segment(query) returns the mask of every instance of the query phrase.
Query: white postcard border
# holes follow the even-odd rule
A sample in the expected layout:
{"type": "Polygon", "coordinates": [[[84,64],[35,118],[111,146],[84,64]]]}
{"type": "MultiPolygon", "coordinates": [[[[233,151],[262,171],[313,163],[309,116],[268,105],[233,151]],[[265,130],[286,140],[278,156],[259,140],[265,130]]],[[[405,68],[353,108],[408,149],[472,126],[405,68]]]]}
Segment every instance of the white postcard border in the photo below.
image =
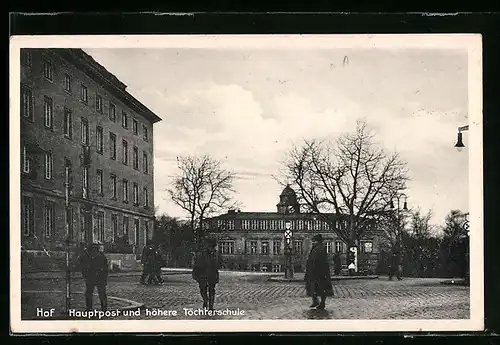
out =
{"type": "MultiPolygon", "coordinates": [[[[222,36],[204,35],[113,35],[87,36],[83,35],[61,36],[11,36],[10,47],[10,201],[10,323],[12,333],[123,332],[163,332],[167,333],[230,332],[334,332],[399,331],[410,332],[427,331],[478,331],[484,328],[483,216],[482,93],[482,43],[480,34],[428,34],[408,35],[226,35],[222,36]],[[152,320],[114,321],[110,320],[92,321],[73,320],[69,321],[21,321],[20,224],[20,123],[19,119],[20,75],[20,47],[59,48],[195,48],[230,49],[252,48],[257,49],[322,49],[362,48],[391,49],[430,48],[468,50],[469,131],[467,135],[469,159],[469,194],[471,235],[470,240],[470,319],[458,320],[230,320],[152,320]]],[[[457,133],[446,133],[453,136],[457,133]]]]}

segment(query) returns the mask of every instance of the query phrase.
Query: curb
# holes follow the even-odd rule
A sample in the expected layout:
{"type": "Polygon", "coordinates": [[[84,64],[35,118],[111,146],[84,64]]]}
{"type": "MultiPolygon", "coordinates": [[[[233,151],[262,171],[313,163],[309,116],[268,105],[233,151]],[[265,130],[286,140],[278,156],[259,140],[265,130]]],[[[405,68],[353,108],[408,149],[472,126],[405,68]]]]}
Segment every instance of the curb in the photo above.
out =
{"type": "MultiPolygon", "coordinates": [[[[60,274],[53,276],[34,276],[28,273],[29,274],[21,274],[21,279],[34,280],[60,279],[64,279],[66,278],[64,274],[60,274]]],[[[133,277],[140,276],[143,272],[128,272],[124,273],[112,273],[108,275],[108,278],[115,277],[133,277]]],[[[189,274],[192,272],[174,271],[168,271],[166,272],[162,272],[162,275],[174,275],[189,274]]],[[[71,279],[75,280],[75,279],[79,280],[84,278],[80,275],[71,275],[71,279]]]]}
{"type": "MultiPolygon", "coordinates": [[[[357,280],[370,280],[379,279],[379,276],[355,276],[337,277],[333,276],[335,277],[331,277],[331,281],[338,281],[357,280]]],[[[277,277],[272,277],[268,279],[268,281],[275,282],[304,282],[304,279],[298,279],[296,278],[292,279],[288,279],[277,277]]]]}
{"type": "Polygon", "coordinates": [[[446,285],[463,286],[470,286],[470,283],[464,279],[460,278],[458,279],[451,279],[440,281],[440,284],[442,285],[446,285]]]}

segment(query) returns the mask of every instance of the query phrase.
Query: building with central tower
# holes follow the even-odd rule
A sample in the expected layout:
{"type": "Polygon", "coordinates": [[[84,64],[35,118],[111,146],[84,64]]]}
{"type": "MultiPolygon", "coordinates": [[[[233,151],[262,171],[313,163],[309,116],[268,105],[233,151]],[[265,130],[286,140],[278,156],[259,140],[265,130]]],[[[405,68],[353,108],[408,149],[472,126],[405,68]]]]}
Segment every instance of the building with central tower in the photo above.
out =
{"type": "MultiPolygon", "coordinates": [[[[284,234],[286,221],[290,222],[293,233],[293,263],[295,272],[303,272],[311,246],[311,239],[316,234],[322,234],[331,264],[332,270],[334,254],[340,255],[342,263],[345,266],[347,246],[335,233],[328,224],[317,219],[314,214],[301,212],[295,191],[288,184],[280,194],[276,212],[242,212],[238,210],[229,210],[228,213],[207,219],[203,222],[203,228],[208,235],[217,239],[219,251],[222,259],[221,265],[223,269],[273,272],[283,272],[285,267],[284,246],[284,234]]],[[[365,263],[365,269],[375,271],[378,262],[377,235],[369,232],[360,243],[361,249],[359,259],[365,263]]]]}

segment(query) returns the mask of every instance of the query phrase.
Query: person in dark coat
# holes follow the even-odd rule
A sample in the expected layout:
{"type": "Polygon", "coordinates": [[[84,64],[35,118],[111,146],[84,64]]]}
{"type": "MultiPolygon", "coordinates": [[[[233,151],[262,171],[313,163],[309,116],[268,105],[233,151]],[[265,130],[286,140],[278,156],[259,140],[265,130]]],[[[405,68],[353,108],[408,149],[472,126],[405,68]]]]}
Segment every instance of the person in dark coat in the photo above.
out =
{"type": "Polygon", "coordinates": [[[340,275],[341,271],[342,264],[341,262],[341,258],[339,253],[335,253],[334,258],[334,273],[336,276],[340,275]]]}
{"type": "Polygon", "coordinates": [[[92,299],[95,286],[97,288],[102,310],[107,311],[107,302],[106,289],[108,274],[108,262],[106,257],[99,249],[100,245],[98,243],[94,243],[84,251],[79,261],[83,278],[84,278],[86,286],[85,293],[86,307],[88,311],[92,309],[92,299]]]}
{"type": "Polygon", "coordinates": [[[313,302],[310,307],[315,307],[318,309],[325,309],[326,296],[333,296],[333,289],[330,276],[330,271],[326,249],[323,242],[322,236],[318,234],[313,237],[313,244],[307,260],[305,278],[307,295],[312,297],[313,302]],[[320,303],[318,300],[318,295],[321,299],[320,303]]]}
{"type": "Polygon", "coordinates": [[[140,279],[140,283],[142,284],[146,284],[146,278],[148,278],[148,284],[151,284],[153,279],[152,275],[154,260],[154,248],[152,244],[153,243],[148,243],[143,249],[141,257],[141,263],[143,266],[143,271],[140,279]]]}
{"type": "Polygon", "coordinates": [[[203,308],[208,308],[210,310],[214,310],[215,291],[215,287],[219,280],[219,262],[216,247],[216,241],[212,239],[206,239],[203,247],[196,254],[193,267],[192,275],[193,279],[197,281],[199,285],[200,293],[203,299],[203,308]]]}
{"type": "Polygon", "coordinates": [[[161,276],[161,269],[164,263],[163,257],[163,253],[160,247],[161,246],[157,246],[154,251],[153,258],[153,270],[152,274],[154,278],[154,280],[153,278],[155,284],[160,284],[160,285],[164,283],[164,281],[161,276]]]}
{"type": "Polygon", "coordinates": [[[401,276],[402,274],[402,266],[400,263],[400,256],[398,252],[393,252],[391,256],[390,268],[389,273],[389,280],[392,280],[394,276],[396,276],[398,280],[402,280],[401,276]]]}

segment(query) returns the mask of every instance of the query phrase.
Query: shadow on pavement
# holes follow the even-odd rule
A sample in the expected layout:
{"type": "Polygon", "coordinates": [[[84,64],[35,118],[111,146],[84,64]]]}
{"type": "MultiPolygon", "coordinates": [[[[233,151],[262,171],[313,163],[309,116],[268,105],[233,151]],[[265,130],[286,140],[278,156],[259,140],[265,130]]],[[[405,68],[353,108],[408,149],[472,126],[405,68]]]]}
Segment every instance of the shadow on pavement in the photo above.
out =
{"type": "Polygon", "coordinates": [[[330,317],[330,313],[326,310],[325,310],[310,309],[305,312],[306,319],[329,319],[330,317]]]}

